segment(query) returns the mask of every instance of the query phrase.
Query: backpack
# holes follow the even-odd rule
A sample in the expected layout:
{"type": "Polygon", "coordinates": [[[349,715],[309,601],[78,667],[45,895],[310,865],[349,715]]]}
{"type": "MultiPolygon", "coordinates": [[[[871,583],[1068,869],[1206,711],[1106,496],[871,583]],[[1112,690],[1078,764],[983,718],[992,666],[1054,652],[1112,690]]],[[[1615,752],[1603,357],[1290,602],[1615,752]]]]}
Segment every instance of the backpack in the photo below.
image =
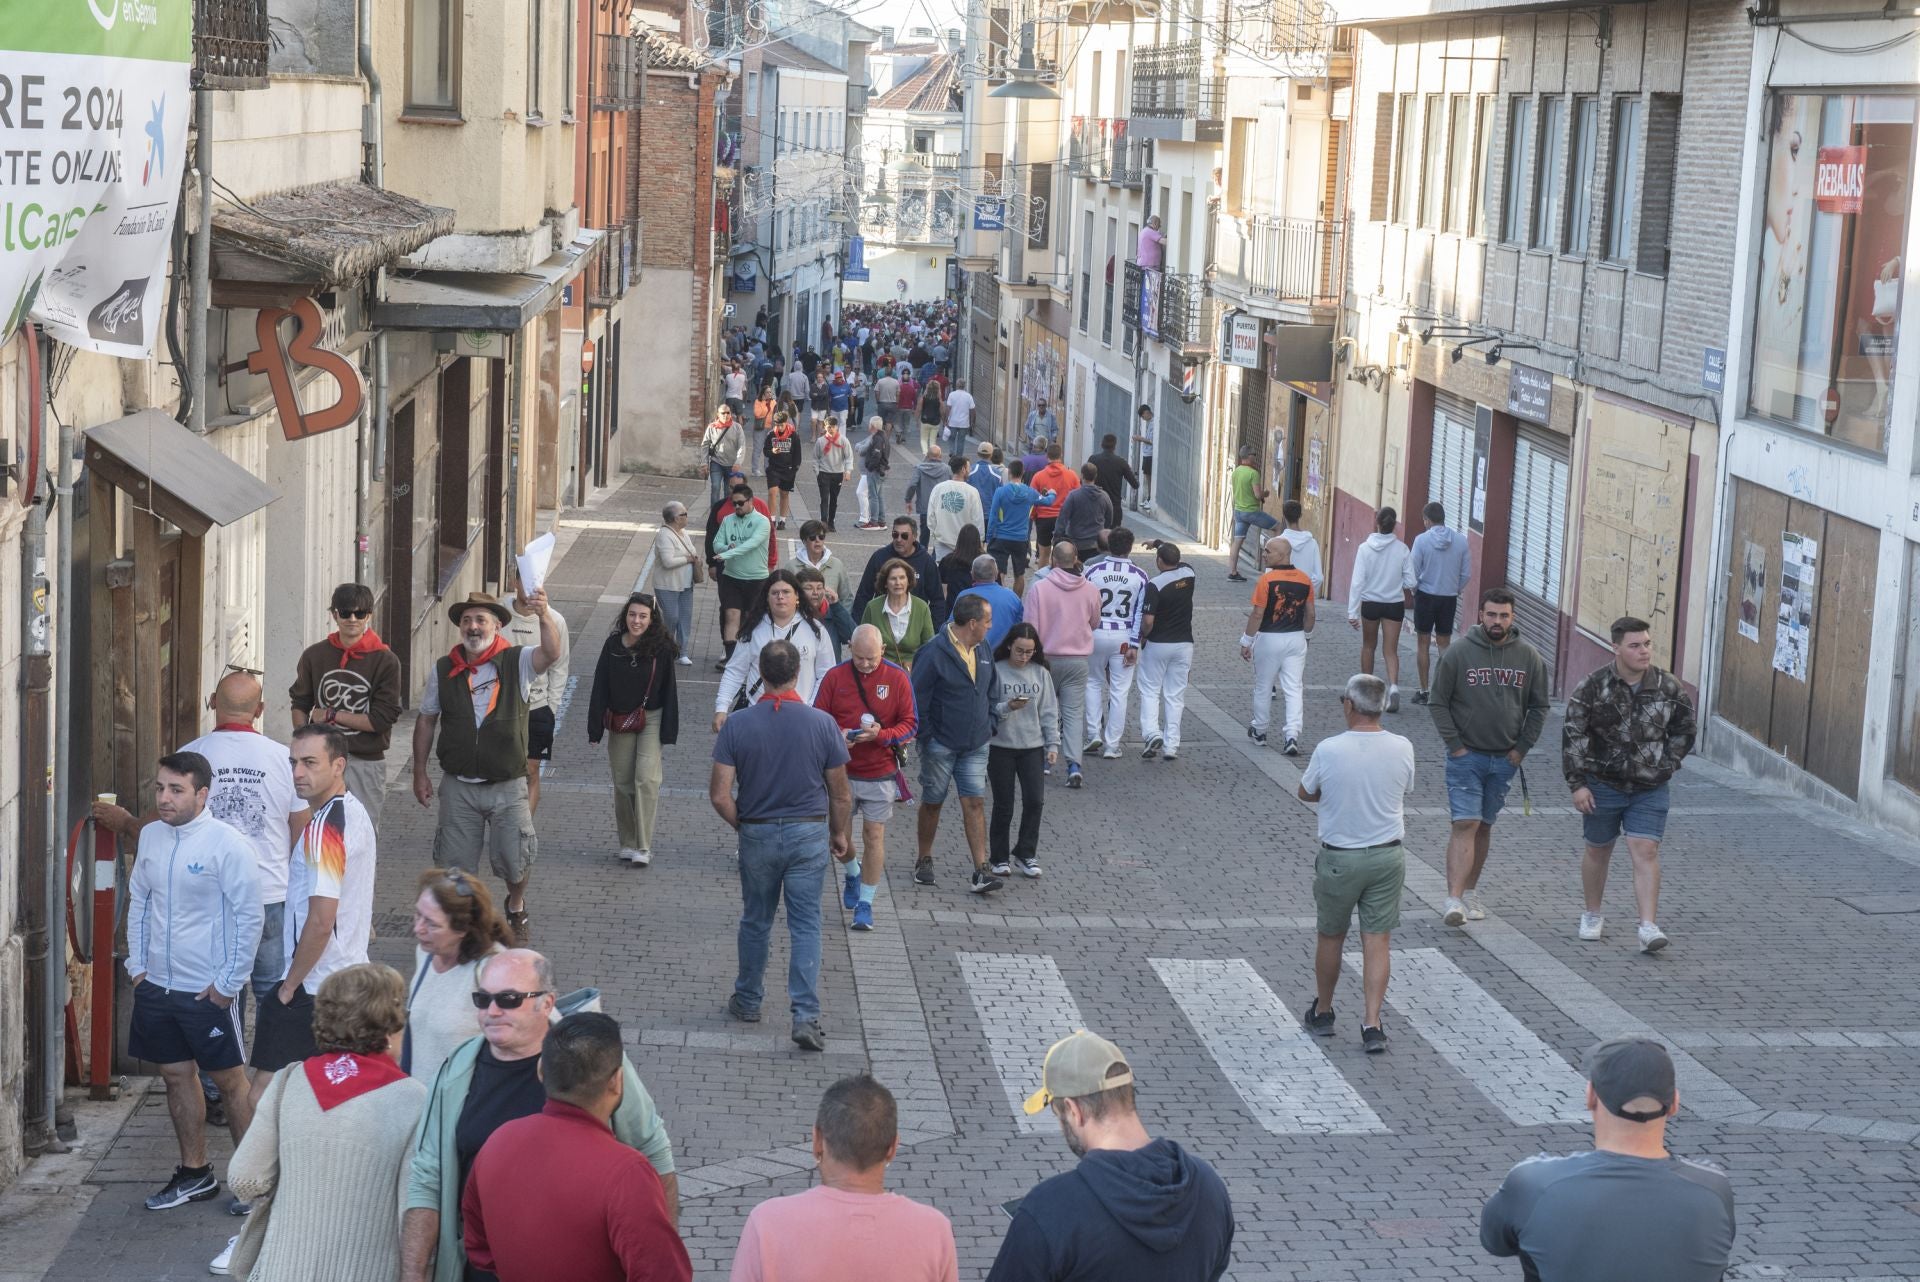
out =
{"type": "Polygon", "coordinates": [[[922,424],[931,425],[940,423],[942,415],[941,399],[936,385],[930,384],[922,395],[919,404],[919,420],[922,424]]]}

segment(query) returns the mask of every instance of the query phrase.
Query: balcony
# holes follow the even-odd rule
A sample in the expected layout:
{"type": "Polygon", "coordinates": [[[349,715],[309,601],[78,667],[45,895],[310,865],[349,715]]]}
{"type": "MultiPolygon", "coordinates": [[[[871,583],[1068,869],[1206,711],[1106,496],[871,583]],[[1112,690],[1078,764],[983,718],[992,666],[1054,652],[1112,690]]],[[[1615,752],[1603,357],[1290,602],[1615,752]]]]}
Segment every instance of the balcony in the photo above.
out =
{"type": "Polygon", "coordinates": [[[1133,134],[1173,141],[1196,142],[1220,141],[1222,137],[1225,89],[1225,79],[1215,74],[1210,59],[1203,58],[1199,40],[1149,46],[1136,50],[1131,97],[1133,134]]]}
{"type": "Polygon", "coordinates": [[[1068,173],[1089,181],[1136,189],[1143,185],[1146,169],[1146,143],[1130,136],[1128,119],[1118,118],[1073,117],[1069,134],[1068,173]]]}
{"type": "Polygon", "coordinates": [[[1168,346],[1185,354],[1205,354],[1212,350],[1214,338],[1210,319],[1211,301],[1206,292],[1204,277],[1197,274],[1168,273],[1163,278],[1159,316],[1158,338],[1168,346]]]}
{"type": "MultiPolygon", "coordinates": [[[[193,0],[194,86],[214,90],[244,90],[264,88],[268,86],[269,28],[267,0],[193,0]]],[[[108,7],[111,14],[117,5],[108,7]]]]}
{"type": "Polygon", "coordinates": [[[1272,73],[1294,78],[1351,78],[1354,28],[1335,25],[1338,18],[1326,0],[1268,0],[1264,3],[1230,9],[1226,27],[1229,55],[1242,54],[1274,64],[1272,73]]]}
{"type": "Polygon", "coordinates": [[[887,149],[883,154],[883,164],[889,166],[905,163],[914,164],[930,172],[953,173],[965,167],[963,153],[913,150],[905,149],[887,149]]]}
{"type": "Polygon", "coordinates": [[[850,82],[847,86],[846,111],[850,115],[863,115],[867,112],[870,95],[870,85],[850,82]]]}
{"type": "Polygon", "coordinates": [[[1224,291],[1239,294],[1246,302],[1268,302],[1307,310],[1338,307],[1343,290],[1348,224],[1343,220],[1327,220],[1256,213],[1241,219],[1223,220],[1216,250],[1219,283],[1224,291]]]}
{"type": "Polygon", "coordinates": [[[607,230],[606,240],[590,274],[589,296],[591,304],[605,306],[616,303],[638,280],[640,272],[640,225],[637,220],[607,230]]]}
{"type": "Polygon", "coordinates": [[[601,33],[594,36],[593,105],[596,110],[625,111],[639,109],[644,91],[644,53],[639,40],[633,37],[601,33]]]}

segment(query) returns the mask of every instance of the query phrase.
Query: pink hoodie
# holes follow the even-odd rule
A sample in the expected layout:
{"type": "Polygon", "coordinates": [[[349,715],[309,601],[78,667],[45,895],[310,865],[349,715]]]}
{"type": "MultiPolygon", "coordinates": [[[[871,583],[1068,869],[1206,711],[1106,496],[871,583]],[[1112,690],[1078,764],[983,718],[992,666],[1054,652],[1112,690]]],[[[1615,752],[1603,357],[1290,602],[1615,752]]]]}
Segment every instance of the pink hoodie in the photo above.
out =
{"type": "Polygon", "coordinates": [[[1033,624],[1039,633],[1045,653],[1051,657],[1086,657],[1092,652],[1094,631],[1100,619],[1100,595],[1081,575],[1055,568],[1029,586],[1024,599],[1024,621],[1033,624]]]}

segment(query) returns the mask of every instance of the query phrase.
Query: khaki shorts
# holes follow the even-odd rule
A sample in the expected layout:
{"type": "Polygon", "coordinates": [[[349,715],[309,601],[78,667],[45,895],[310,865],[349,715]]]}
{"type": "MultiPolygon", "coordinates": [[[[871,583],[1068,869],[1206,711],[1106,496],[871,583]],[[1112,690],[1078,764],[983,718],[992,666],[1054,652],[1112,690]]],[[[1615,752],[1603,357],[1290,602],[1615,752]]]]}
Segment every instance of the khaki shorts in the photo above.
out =
{"type": "Polygon", "coordinates": [[[893,777],[876,780],[849,779],[854,817],[870,822],[883,825],[890,820],[897,795],[897,789],[893,777]]]}
{"type": "Polygon", "coordinates": [[[362,804],[367,811],[371,823],[377,832],[383,811],[387,785],[387,762],[383,759],[367,759],[349,756],[347,760],[345,781],[348,789],[362,804]]]}
{"type": "Polygon", "coordinates": [[[1324,936],[1346,935],[1357,907],[1361,932],[1374,935],[1389,932],[1398,925],[1405,872],[1405,854],[1400,842],[1358,850],[1338,850],[1322,845],[1317,856],[1313,890],[1316,905],[1318,933],[1324,936]]]}
{"type": "Polygon", "coordinates": [[[537,858],[537,837],[528,803],[527,782],[524,778],[495,783],[469,783],[452,776],[443,776],[440,787],[440,808],[434,842],[434,859],[439,866],[478,871],[481,848],[486,848],[493,873],[506,882],[525,882],[537,858]]]}

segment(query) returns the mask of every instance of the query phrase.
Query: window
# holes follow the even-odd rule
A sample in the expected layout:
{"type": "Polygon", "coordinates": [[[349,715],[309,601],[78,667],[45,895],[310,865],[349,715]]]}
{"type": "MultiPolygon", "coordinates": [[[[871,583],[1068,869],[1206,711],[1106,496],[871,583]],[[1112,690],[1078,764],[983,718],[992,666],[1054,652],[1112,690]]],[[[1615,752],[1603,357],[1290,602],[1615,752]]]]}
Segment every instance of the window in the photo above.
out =
{"type": "MultiPolygon", "coordinates": [[[[1903,260],[1910,209],[1917,100],[1909,95],[1800,93],[1771,95],[1764,118],[1768,152],[1764,212],[1758,251],[1748,408],[1758,415],[1876,451],[1885,451],[1893,399],[1903,260]]],[[[1654,126],[1660,110],[1658,97],[1648,107],[1647,169],[1655,168],[1654,126]]],[[[1650,178],[1641,222],[1652,222],[1657,205],[1650,178]]],[[[1640,234],[1641,256],[1646,255],[1648,235],[1640,234]]]]}
{"type": "Polygon", "coordinates": [[[1229,142],[1230,152],[1228,171],[1226,176],[1225,209],[1231,215],[1242,215],[1247,211],[1249,181],[1254,162],[1253,153],[1256,135],[1256,121],[1246,118],[1235,118],[1231,121],[1229,142]]]}
{"type": "Polygon", "coordinates": [[[1089,332],[1091,289],[1091,278],[1094,214],[1090,209],[1084,212],[1080,254],[1078,328],[1083,335],[1089,332]]]}
{"type": "Polygon", "coordinates": [[[1111,216],[1106,219],[1106,260],[1102,320],[1102,343],[1110,346],[1113,328],[1116,290],[1115,276],[1117,259],[1117,219],[1111,216]]]}
{"type": "Polygon", "coordinates": [[[927,154],[933,150],[935,133],[931,129],[913,129],[911,147],[914,152],[920,154],[927,154]]]}
{"type": "Polygon", "coordinates": [[[543,105],[544,87],[543,67],[545,55],[545,46],[543,26],[545,0],[528,0],[528,90],[526,115],[529,120],[538,120],[544,117],[543,105]]]}
{"type": "Polygon", "coordinates": [[[788,121],[788,113],[783,109],[778,112],[778,126],[775,135],[775,145],[774,149],[776,156],[785,150],[787,143],[788,121]]]}
{"type": "Polygon", "coordinates": [[[1422,204],[1421,225],[1436,230],[1440,228],[1445,186],[1443,180],[1446,164],[1446,120],[1443,108],[1444,99],[1439,95],[1427,95],[1425,105],[1425,136],[1422,155],[1421,194],[1422,204]]]}
{"type": "Polygon", "coordinates": [[[1636,266],[1639,272],[1663,277],[1667,274],[1673,197],[1676,172],[1680,101],[1678,95],[1652,94],[1648,106],[1636,266]]]}
{"type": "Polygon", "coordinates": [[[1376,94],[1376,104],[1372,129],[1373,147],[1368,220],[1376,222],[1386,222],[1390,215],[1390,188],[1392,169],[1392,123],[1394,100],[1390,93],[1376,94]]]}
{"type": "Polygon", "coordinates": [[[1497,99],[1496,95],[1481,95],[1476,104],[1476,141],[1474,155],[1475,178],[1472,183],[1474,204],[1469,222],[1472,235],[1484,238],[1488,231],[1489,210],[1493,207],[1493,189],[1494,175],[1491,163],[1492,145],[1497,99]]]}
{"type": "Polygon", "coordinates": [[[460,86],[461,0],[408,0],[406,111],[429,115],[459,115],[460,86]]]}
{"type": "Polygon", "coordinates": [[[1411,223],[1414,218],[1413,190],[1417,159],[1413,138],[1417,112],[1416,100],[1413,95],[1402,95],[1399,100],[1399,118],[1395,137],[1396,159],[1396,172],[1393,205],[1393,220],[1402,223],[1411,223]]]}
{"type": "Polygon", "coordinates": [[[1449,101],[1449,141],[1446,205],[1444,224],[1446,231],[1465,235],[1470,229],[1472,214],[1472,182],[1477,160],[1473,148],[1473,99],[1465,95],[1453,95],[1449,101]]]}
{"type": "Polygon", "coordinates": [[[1573,126],[1569,155],[1569,200],[1562,238],[1562,250],[1569,255],[1585,257],[1589,247],[1598,128],[1598,104],[1596,98],[1585,96],[1574,99],[1573,126]]]}
{"type": "Polygon", "coordinates": [[[759,83],[760,73],[756,71],[747,71],[746,76],[744,115],[756,115],[759,95],[759,83]]]}
{"type": "Polygon", "coordinates": [[[1507,145],[1502,211],[1501,241],[1518,244],[1524,231],[1524,184],[1526,172],[1526,159],[1532,144],[1533,103],[1530,98],[1514,98],[1510,106],[1510,124],[1507,145]]]}
{"type": "Polygon", "coordinates": [[[440,440],[436,482],[438,493],[436,526],[439,551],[435,568],[437,579],[435,596],[443,592],[485,525],[487,454],[484,444],[485,432],[474,430],[472,371],[477,361],[458,358],[441,372],[438,383],[440,440]]]}
{"type": "Polygon", "coordinates": [[[562,32],[561,101],[560,113],[564,118],[573,119],[576,102],[576,23],[565,11],[563,6],[562,32]]]}
{"type": "Polygon", "coordinates": [[[1559,162],[1565,131],[1565,101],[1560,98],[1544,98],[1541,104],[1540,131],[1536,156],[1533,216],[1529,244],[1535,248],[1548,248],[1552,243],[1553,219],[1559,207],[1565,173],[1559,162]]]}
{"type": "Polygon", "coordinates": [[[1613,137],[1606,212],[1604,258],[1610,262],[1621,263],[1627,259],[1634,212],[1638,204],[1633,186],[1641,143],[1641,101],[1636,97],[1618,97],[1614,105],[1613,137]]]}

